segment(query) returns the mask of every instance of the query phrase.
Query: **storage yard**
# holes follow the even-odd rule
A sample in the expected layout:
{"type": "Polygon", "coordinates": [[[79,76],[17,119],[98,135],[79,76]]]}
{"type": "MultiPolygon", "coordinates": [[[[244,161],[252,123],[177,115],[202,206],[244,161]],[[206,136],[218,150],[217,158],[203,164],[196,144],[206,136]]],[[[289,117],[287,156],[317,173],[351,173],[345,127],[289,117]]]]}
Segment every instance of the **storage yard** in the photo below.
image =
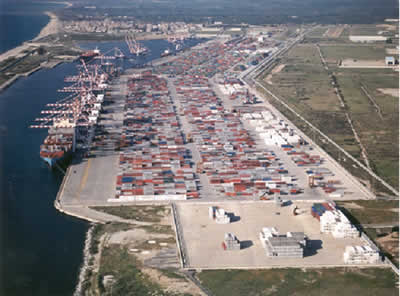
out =
{"type": "Polygon", "coordinates": [[[210,269],[239,268],[265,268],[283,266],[300,266],[309,267],[346,265],[343,258],[346,246],[355,246],[366,245],[360,237],[346,238],[335,238],[329,233],[320,233],[320,222],[312,216],[310,212],[313,204],[309,202],[296,202],[299,214],[293,215],[294,205],[277,206],[274,202],[226,202],[217,204],[199,203],[178,203],[177,207],[183,232],[184,245],[187,252],[187,268],[210,269]],[[280,234],[293,233],[303,233],[307,238],[307,246],[304,250],[304,256],[275,256],[269,257],[259,237],[260,232],[266,227],[275,227],[280,234]],[[218,206],[234,217],[230,224],[219,224],[209,218],[209,206],[218,206]],[[223,244],[225,233],[233,233],[241,243],[241,250],[224,250],[223,244]]]}
{"type": "Polygon", "coordinates": [[[342,213],[325,200],[344,200],[373,199],[373,195],[267,102],[253,89],[241,81],[239,74],[253,67],[282,47],[277,41],[243,37],[227,40],[212,40],[149,68],[130,70],[115,81],[105,99],[110,102],[103,110],[89,154],[70,167],[57,200],[64,210],[83,216],[93,210],[84,207],[115,205],[173,203],[175,225],[183,268],[190,269],[301,267],[311,267],[357,265],[382,265],[373,244],[361,238],[359,232],[342,213]]]}
{"type": "Polygon", "coordinates": [[[259,41],[254,38],[238,38],[223,41],[209,41],[150,69],[131,71],[117,79],[106,99],[114,103],[104,108],[106,112],[99,121],[100,131],[94,138],[90,157],[71,167],[65,184],[69,189],[61,192],[60,200],[65,204],[81,204],[88,205],[197,199],[204,200],[268,200],[280,195],[294,199],[368,199],[372,196],[329,158],[304,139],[294,126],[280,117],[271,106],[255,95],[237,76],[243,68],[251,67],[278,49],[276,41],[259,41]]]}

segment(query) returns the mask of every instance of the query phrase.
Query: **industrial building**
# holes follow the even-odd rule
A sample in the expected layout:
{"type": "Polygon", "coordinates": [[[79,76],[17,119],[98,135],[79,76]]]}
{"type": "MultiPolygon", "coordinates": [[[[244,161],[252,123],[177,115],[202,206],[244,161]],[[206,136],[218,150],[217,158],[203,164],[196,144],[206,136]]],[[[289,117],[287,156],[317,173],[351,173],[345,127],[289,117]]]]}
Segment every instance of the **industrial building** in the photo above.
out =
{"type": "Polygon", "coordinates": [[[307,238],[303,232],[289,232],[285,235],[279,235],[278,231],[273,227],[266,227],[262,229],[259,235],[262,244],[266,251],[267,256],[272,257],[302,258],[304,255],[304,248],[306,248],[307,242],[307,238]]]}

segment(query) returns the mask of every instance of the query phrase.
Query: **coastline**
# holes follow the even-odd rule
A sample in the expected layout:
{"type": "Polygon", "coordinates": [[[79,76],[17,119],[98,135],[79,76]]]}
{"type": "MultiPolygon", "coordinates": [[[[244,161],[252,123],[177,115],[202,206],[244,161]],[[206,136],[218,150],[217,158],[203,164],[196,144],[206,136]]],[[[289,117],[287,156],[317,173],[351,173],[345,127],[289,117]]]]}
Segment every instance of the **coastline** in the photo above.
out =
{"type": "Polygon", "coordinates": [[[24,56],[23,51],[27,50],[29,47],[34,46],[33,42],[38,41],[38,40],[51,34],[54,34],[59,33],[60,26],[60,22],[58,18],[54,13],[47,11],[43,12],[50,17],[50,19],[46,26],[44,26],[36,37],[30,40],[26,41],[20,45],[5,52],[1,54],[0,55],[0,62],[2,62],[11,57],[18,57],[23,54],[24,56]]]}
{"type": "Polygon", "coordinates": [[[42,38],[52,34],[56,34],[59,33],[61,24],[58,18],[55,13],[49,11],[45,11],[44,14],[46,14],[50,19],[46,26],[44,26],[37,36],[33,39],[31,40],[33,41],[37,41],[42,38]]]}
{"type": "MultiPolygon", "coordinates": [[[[31,52],[28,51],[38,48],[39,46],[46,45],[46,42],[40,44],[40,39],[50,35],[57,34],[61,31],[61,27],[62,25],[59,19],[55,13],[48,11],[43,12],[50,18],[49,22],[44,26],[36,37],[30,40],[24,42],[20,45],[5,52],[0,55],[0,63],[5,61],[10,58],[21,59],[25,57],[31,52]]],[[[21,77],[26,77],[39,70],[46,67],[46,62],[45,64],[39,66],[24,73],[17,74],[12,77],[0,85],[0,92],[12,85],[13,83],[21,77]]],[[[47,68],[52,68],[63,61],[56,61],[48,64],[47,68]]],[[[68,7],[72,6],[72,4],[68,2],[62,2],[68,7]]],[[[71,59],[69,58],[65,61],[70,61],[71,59]]]]}

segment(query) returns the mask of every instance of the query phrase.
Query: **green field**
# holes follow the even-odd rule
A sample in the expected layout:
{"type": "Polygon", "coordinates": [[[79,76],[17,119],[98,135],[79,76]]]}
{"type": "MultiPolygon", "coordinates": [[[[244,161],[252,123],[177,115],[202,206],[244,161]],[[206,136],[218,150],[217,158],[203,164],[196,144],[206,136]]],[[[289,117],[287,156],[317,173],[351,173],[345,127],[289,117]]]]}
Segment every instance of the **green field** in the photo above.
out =
{"type": "Polygon", "coordinates": [[[321,63],[317,48],[313,45],[300,45],[293,50],[289,51],[288,55],[281,60],[281,64],[286,64],[285,68],[280,72],[273,75],[271,88],[275,89],[290,102],[302,111],[312,110],[321,111],[336,111],[340,110],[339,102],[332,86],[331,81],[325,72],[326,72],[321,63]]]}
{"type": "Polygon", "coordinates": [[[301,296],[333,296],[342,295],[340,296],[368,295],[372,296],[380,295],[391,296],[398,295],[398,290],[396,287],[397,278],[391,269],[387,269],[371,268],[367,269],[347,268],[333,268],[331,269],[314,269],[305,271],[298,269],[248,270],[204,271],[198,274],[198,277],[204,286],[211,290],[215,296],[271,295],[282,296],[292,295],[301,296]]]}
{"type": "Polygon", "coordinates": [[[336,45],[322,46],[321,47],[322,52],[325,58],[330,60],[335,59],[335,60],[346,59],[369,60],[374,60],[381,59],[383,60],[387,54],[386,54],[385,50],[384,45],[380,44],[381,45],[358,45],[348,44],[350,45],[334,44],[336,45]]]}
{"type": "MultiPolygon", "coordinates": [[[[142,264],[132,255],[127,252],[127,249],[117,246],[109,247],[103,249],[101,257],[101,263],[98,275],[98,288],[100,292],[100,295],[113,295],[136,296],[140,295],[147,296],[159,295],[170,296],[186,296],[183,294],[179,294],[165,291],[158,284],[151,281],[149,277],[141,271],[142,264]],[[102,281],[105,275],[113,275],[115,281],[112,285],[112,289],[109,287],[104,287],[102,281]]],[[[178,278],[179,275],[171,271],[166,270],[167,276],[178,278]]],[[[181,280],[184,277],[180,277],[181,280]]]]}
{"type": "Polygon", "coordinates": [[[324,34],[329,28],[329,26],[321,26],[313,30],[309,33],[306,36],[310,38],[322,38],[324,34]]]}
{"type": "MultiPolygon", "coordinates": [[[[83,295],[144,295],[153,296],[157,295],[174,296],[189,296],[188,294],[177,292],[170,292],[165,287],[165,280],[162,285],[159,280],[149,276],[146,272],[150,267],[145,265],[143,258],[138,257],[134,254],[127,251],[131,248],[137,248],[140,250],[158,250],[161,248],[159,244],[149,244],[147,240],[155,240],[161,243],[166,243],[172,246],[176,244],[174,233],[170,225],[162,225],[155,223],[151,223],[148,225],[138,225],[118,223],[95,224],[92,234],[92,240],[89,251],[92,256],[89,261],[91,268],[87,270],[83,284],[83,295]],[[113,234],[135,229],[142,232],[145,230],[146,236],[133,240],[109,243],[109,239],[113,234]],[[107,276],[114,276],[114,283],[108,285],[103,283],[103,279],[107,276]]],[[[171,268],[164,270],[160,268],[153,269],[166,277],[181,282],[187,282],[186,278],[175,269],[171,268]]],[[[157,214],[162,210],[165,214],[164,207],[153,206],[145,208],[138,206],[139,211],[145,211],[150,214],[153,209],[153,214],[157,214]]],[[[176,282],[168,282],[169,288],[176,282]]]]}
{"type": "Polygon", "coordinates": [[[379,88],[398,88],[397,74],[392,71],[378,71],[373,69],[365,71],[365,70],[354,69],[350,71],[338,71],[337,79],[355,127],[367,152],[372,167],[377,173],[394,186],[398,187],[398,150],[399,152],[398,139],[398,128],[393,128],[398,126],[398,99],[382,93],[377,90],[379,88]],[[380,117],[376,108],[362,90],[361,86],[365,87],[379,107],[382,118],[380,117]]]}
{"type": "Polygon", "coordinates": [[[162,217],[169,213],[170,210],[163,206],[113,206],[111,207],[91,207],[92,209],[109,214],[120,217],[125,219],[129,219],[146,222],[160,222],[162,217]]]}
{"type": "Polygon", "coordinates": [[[379,31],[383,30],[381,28],[377,28],[375,24],[367,24],[369,25],[364,24],[362,25],[351,25],[350,28],[350,35],[377,35],[378,31],[379,31]]]}
{"type": "Polygon", "coordinates": [[[393,201],[377,200],[357,200],[355,201],[349,201],[337,202],[338,205],[346,210],[351,216],[353,221],[352,222],[356,224],[385,224],[398,223],[399,219],[398,206],[398,201],[394,200],[393,201]]]}
{"type": "MultiPolygon", "coordinates": [[[[286,54],[280,58],[276,64],[286,64],[282,71],[268,76],[273,67],[267,70],[261,78],[264,85],[336,142],[359,161],[365,162],[361,155],[361,147],[357,142],[346,117],[346,112],[350,116],[353,125],[362,143],[366,150],[371,169],[391,185],[398,189],[398,153],[399,149],[398,140],[398,98],[384,94],[377,89],[384,88],[399,88],[398,73],[390,69],[346,69],[337,67],[337,60],[345,58],[374,59],[385,57],[385,48],[383,44],[377,45],[372,44],[364,45],[347,45],[338,40],[335,45],[321,45],[321,50],[328,63],[328,71],[323,67],[316,44],[298,44],[286,54]],[[345,106],[341,106],[335,91],[335,84],[342,96],[345,106]],[[365,88],[370,97],[361,89],[365,88]]],[[[387,192],[387,190],[366,173],[348,161],[343,161],[342,165],[374,188],[376,192],[387,192]]],[[[315,140],[335,158],[339,156],[338,152],[332,145],[315,140]]],[[[272,100],[273,104],[282,111],[278,103],[272,100]]],[[[289,119],[294,120],[293,115],[289,114],[289,119]]]]}

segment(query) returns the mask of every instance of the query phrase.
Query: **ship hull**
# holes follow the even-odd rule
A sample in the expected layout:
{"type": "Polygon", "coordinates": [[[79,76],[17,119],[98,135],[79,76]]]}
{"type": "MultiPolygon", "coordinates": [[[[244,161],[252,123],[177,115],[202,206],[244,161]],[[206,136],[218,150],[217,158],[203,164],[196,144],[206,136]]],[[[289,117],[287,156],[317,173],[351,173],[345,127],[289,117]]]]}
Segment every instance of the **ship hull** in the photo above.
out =
{"type": "Polygon", "coordinates": [[[62,155],[64,156],[58,157],[52,157],[40,156],[43,161],[47,164],[49,168],[54,168],[56,164],[63,166],[65,164],[70,162],[72,156],[72,152],[67,152],[62,155]]]}
{"type": "Polygon", "coordinates": [[[55,166],[56,163],[61,161],[64,157],[58,158],[42,157],[41,157],[44,162],[51,168],[54,166],[55,166]]]}

